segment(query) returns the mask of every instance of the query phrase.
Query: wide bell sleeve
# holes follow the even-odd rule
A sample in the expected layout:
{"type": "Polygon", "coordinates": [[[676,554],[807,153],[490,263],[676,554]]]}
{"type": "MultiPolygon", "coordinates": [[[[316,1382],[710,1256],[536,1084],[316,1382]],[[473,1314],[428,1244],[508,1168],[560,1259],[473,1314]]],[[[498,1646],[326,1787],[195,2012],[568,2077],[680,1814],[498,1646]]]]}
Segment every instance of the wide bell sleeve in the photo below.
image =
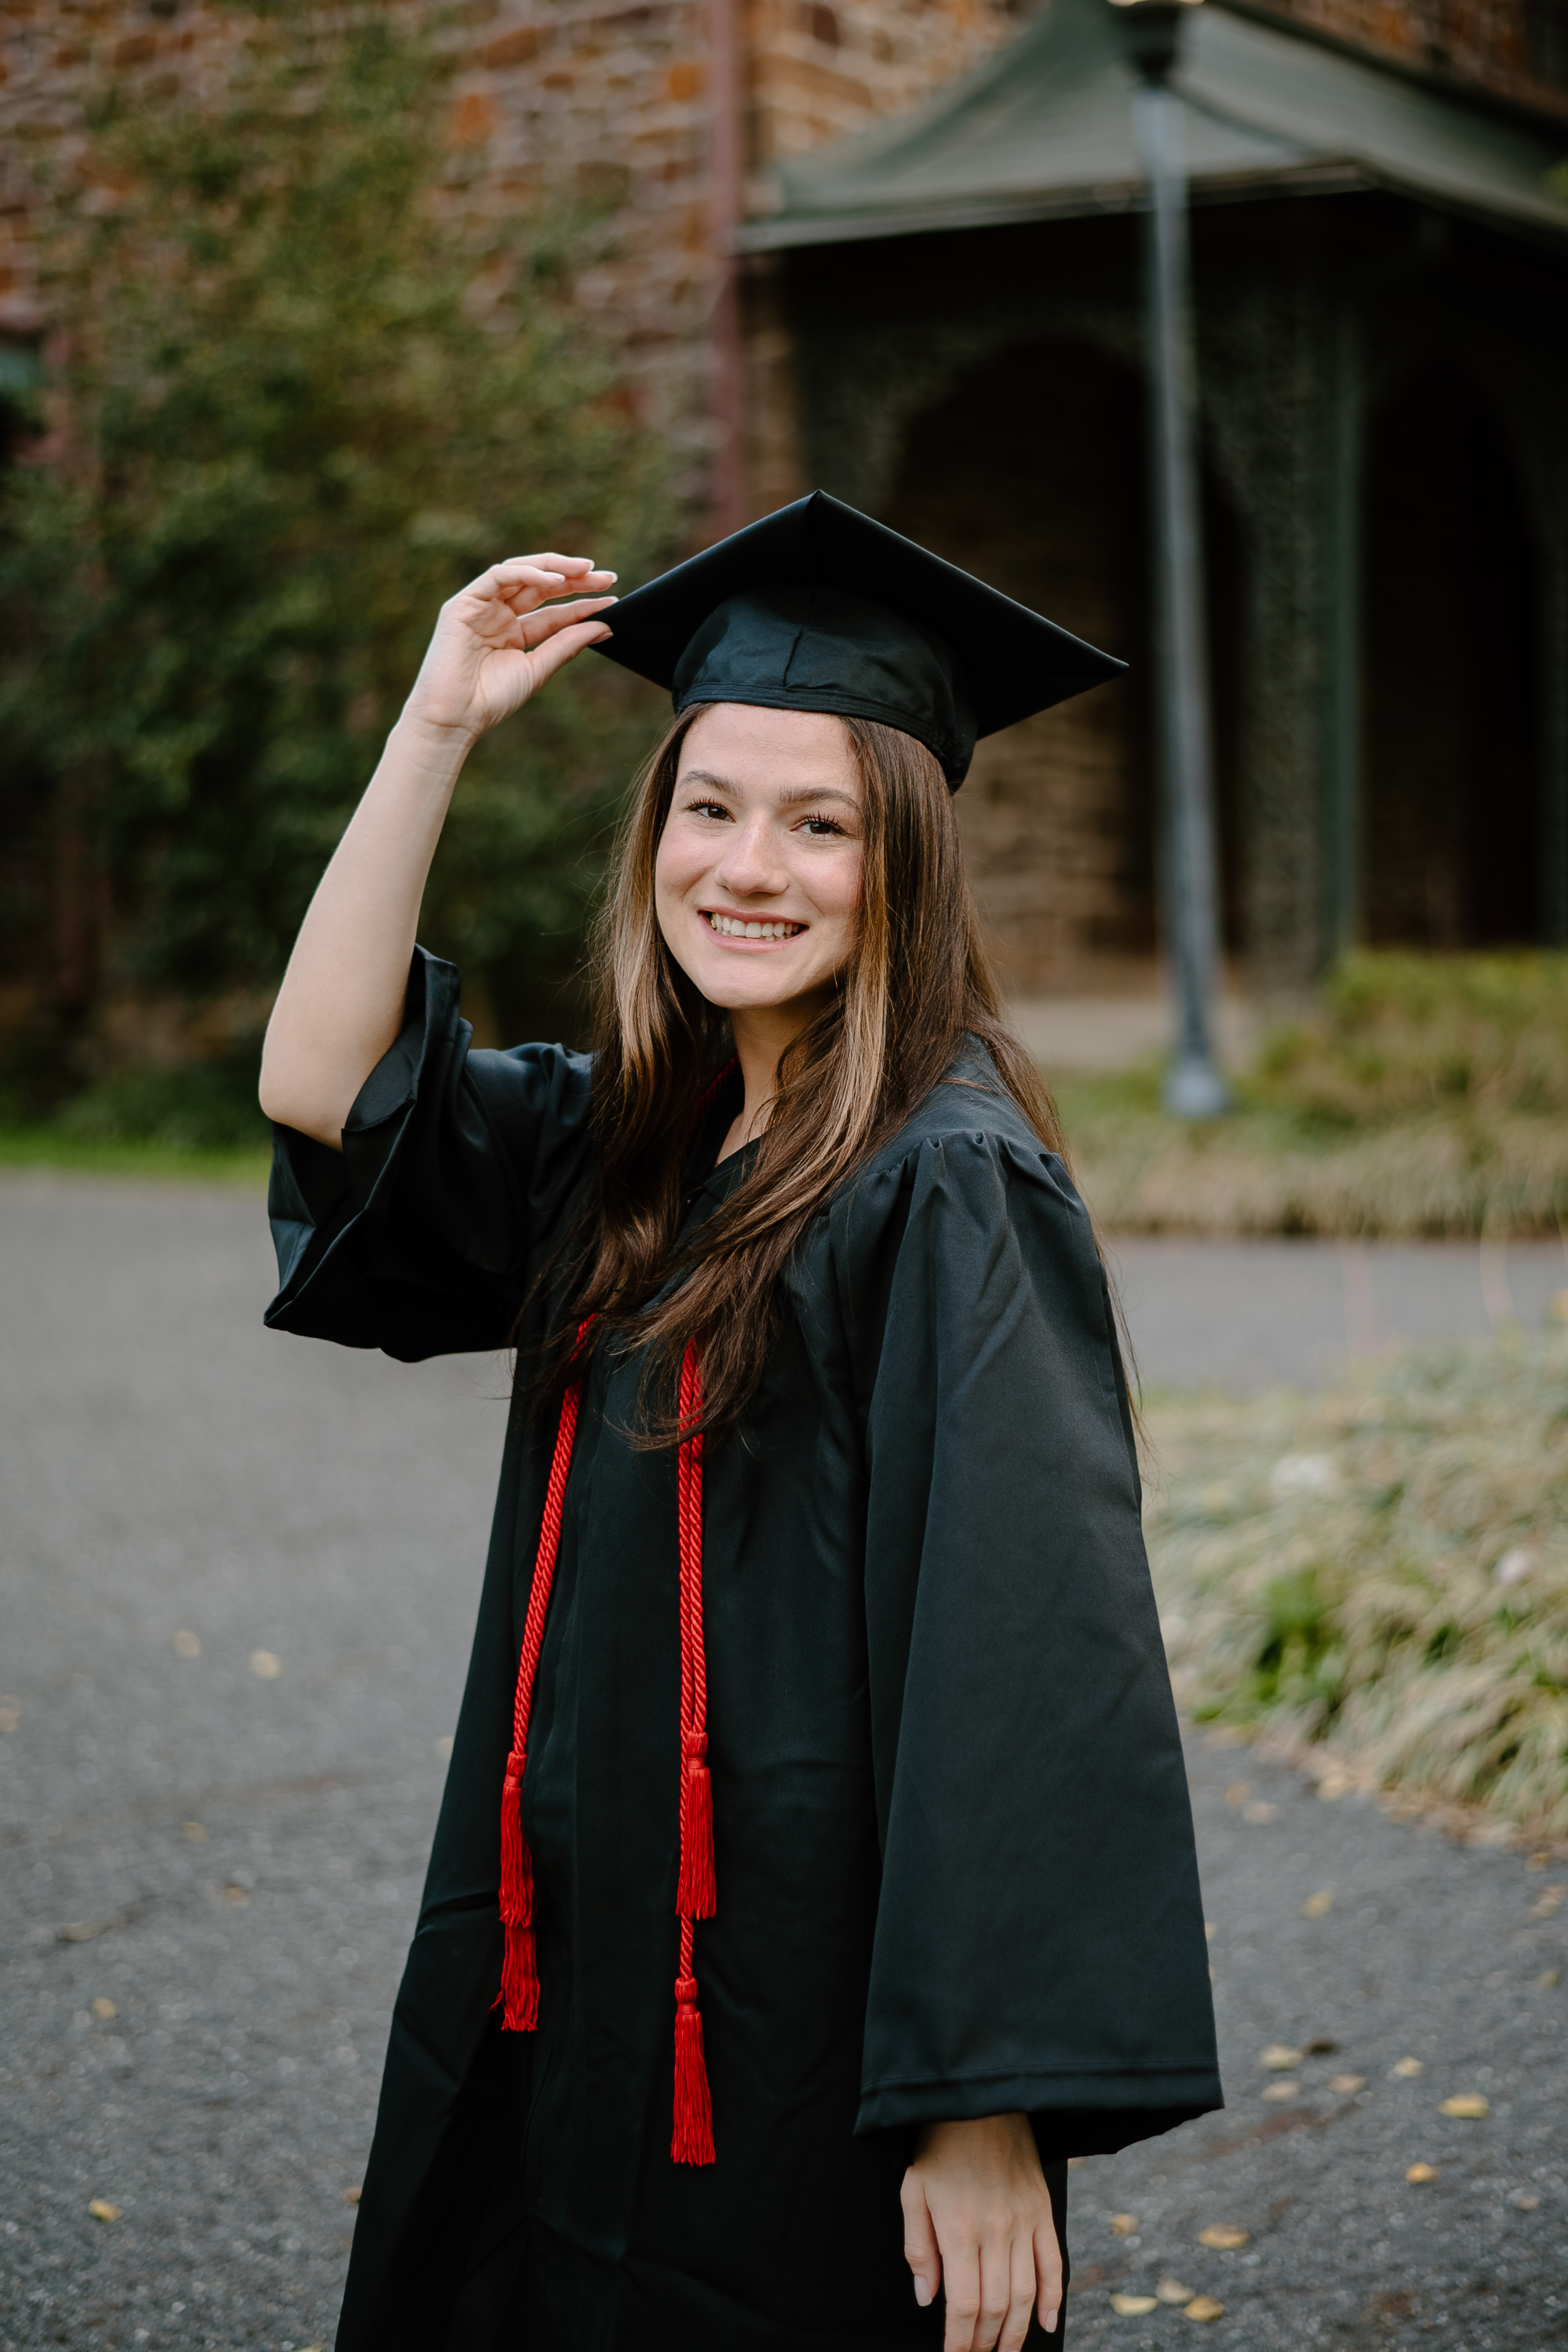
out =
{"type": "Polygon", "coordinates": [[[460,977],[454,967],[416,950],[400,1035],[366,1080],[343,1127],[342,1154],[277,1125],[268,1202],[280,1286],[265,1317],[268,1327],[383,1351],[408,1362],[439,1353],[495,1349],[505,1343],[546,1247],[558,1236],[582,1180],[587,1153],[591,1061],[557,1045],[527,1045],[505,1052],[476,1051],[459,1008],[460,977]]]}
{"type": "Polygon", "coordinates": [[[1222,2104],[1185,1769],[1142,1540],[1133,1433],[1106,1285],[1083,1207],[1057,1158],[1012,1134],[961,1132],[928,1137],[891,1168],[873,1169],[834,1212],[840,1286],[864,1423],[868,1487],[866,1603],[873,1764],[883,1864],[866,2022],[859,2130],[1026,2110],[1048,2157],[1116,2148],[1222,2104]]]}

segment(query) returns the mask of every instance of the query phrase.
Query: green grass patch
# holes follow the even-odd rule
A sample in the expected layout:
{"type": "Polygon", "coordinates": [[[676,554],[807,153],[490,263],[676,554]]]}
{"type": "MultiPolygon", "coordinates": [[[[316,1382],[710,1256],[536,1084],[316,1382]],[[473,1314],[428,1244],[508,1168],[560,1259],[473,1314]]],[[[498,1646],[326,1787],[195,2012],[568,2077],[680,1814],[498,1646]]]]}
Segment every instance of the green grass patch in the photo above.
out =
{"type": "Polygon", "coordinates": [[[1489,1811],[1536,1834],[1568,1835],[1568,1338],[1411,1350],[1358,1372],[1321,1396],[1279,1391],[1256,1401],[1157,1397],[1146,1410],[1152,1464],[1145,1526],[1178,1697],[1196,1717],[1322,1743],[1347,1769],[1382,1787],[1489,1811]]]}
{"type": "Polygon", "coordinates": [[[98,1175],[213,1181],[265,1186],[270,1162],[270,1152],[253,1149],[200,1150],[144,1139],[95,1139],[75,1137],[57,1123],[0,1124],[0,1170],[27,1168],[60,1170],[98,1175]]]}
{"type": "Polygon", "coordinates": [[[270,1130],[257,1101],[258,1054],[254,1045],[242,1045],[225,1057],[174,1069],[142,1069],[120,1073],[72,1097],[47,1119],[0,1118],[0,1166],[53,1167],[98,1173],[263,1182],[270,1160],[270,1130]]]}

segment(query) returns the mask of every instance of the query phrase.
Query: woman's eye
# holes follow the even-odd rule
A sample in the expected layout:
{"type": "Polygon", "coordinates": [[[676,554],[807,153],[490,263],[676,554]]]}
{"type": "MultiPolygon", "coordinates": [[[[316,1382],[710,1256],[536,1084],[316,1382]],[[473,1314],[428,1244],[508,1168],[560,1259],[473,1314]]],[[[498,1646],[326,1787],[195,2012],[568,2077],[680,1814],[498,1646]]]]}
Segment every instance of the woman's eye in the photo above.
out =
{"type": "Polygon", "coordinates": [[[843,835],[843,826],[829,816],[811,816],[803,820],[803,829],[814,837],[826,838],[843,835]]]}
{"type": "Polygon", "coordinates": [[[710,801],[700,801],[689,804],[689,813],[708,817],[727,819],[730,814],[724,804],[710,801]]]}

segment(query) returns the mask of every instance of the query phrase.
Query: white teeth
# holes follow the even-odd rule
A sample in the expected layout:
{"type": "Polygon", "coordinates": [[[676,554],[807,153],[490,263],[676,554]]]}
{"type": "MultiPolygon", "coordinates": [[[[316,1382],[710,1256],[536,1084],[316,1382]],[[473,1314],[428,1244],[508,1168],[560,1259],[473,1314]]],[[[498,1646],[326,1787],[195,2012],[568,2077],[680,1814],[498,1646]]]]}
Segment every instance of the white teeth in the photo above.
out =
{"type": "Polygon", "coordinates": [[[786,940],[798,934],[805,927],[801,924],[786,920],[768,921],[742,921],[710,911],[705,917],[710,928],[721,936],[768,940],[786,940]]]}

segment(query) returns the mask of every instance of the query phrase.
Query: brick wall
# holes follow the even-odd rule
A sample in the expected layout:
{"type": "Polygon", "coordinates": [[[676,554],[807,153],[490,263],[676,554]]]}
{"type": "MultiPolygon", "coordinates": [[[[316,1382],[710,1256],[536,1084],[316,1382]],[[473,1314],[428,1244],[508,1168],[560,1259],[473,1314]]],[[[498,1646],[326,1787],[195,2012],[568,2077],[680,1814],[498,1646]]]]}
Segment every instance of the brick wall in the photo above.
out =
{"type": "Polygon", "coordinates": [[[1463,83],[1477,84],[1568,114],[1568,10],[1562,0],[1271,0],[1277,12],[1386,56],[1463,83]]]}
{"type": "Polygon", "coordinates": [[[889,523],[1094,643],[1136,662],[1131,679],[1080,696],[982,743],[957,805],[972,878],[1010,989],[1026,995],[1070,984],[1089,961],[1146,955],[1154,947],[1151,779],[1146,707],[1142,410],[1137,377],[1082,349],[1014,350],[967,376],[914,422],[885,513],[889,523]]]}
{"type": "MultiPolygon", "coordinates": [[[[584,299],[612,317],[623,337],[631,376],[650,423],[684,439],[691,454],[689,488],[700,499],[710,438],[707,337],[714,288],[709,190],[708,0],[476,0],[456,36],[463,56],[449,121],[448,199],[456,208],[506,213],[545,184],[564,185],[610,201],[616,250],[583,288],[584,299]]],[[[47,170],[94,175],[79,110],[84,91],[131,76],[157,84],[217,73],[237,17],[211,0],[0,0],[0,331],[32,332],[43,319],[33,265],[33,226],[47,170]]],[[[752,198],[765,204],[766,165],[917,101],[966,70],[1016,29],[1008,0],[738,0],[745,67],[745,141],[752,198]]],[[[1279,10],[1412,61],[1507,89],[1540,88],[1552,71],[1568,87],[1563,0],[1275,0],[1279,10]]],[[[751,501],[760,510],[795,487],[787,356],[764,282],[748,289],[751,501]]]]}
{"type": "MultiPolygon", "coordinates": [[[[456,213],[506,214],[548,185],[608,201],[613,251],[581,288],[583,299],[613,320],[624,341],[631,380],[650,423],[684,439],[691,452],[690,492],[701,498],[707,442],[707,333],[714,285],[710,221],[707,0],[481,0],[467,13],[448,124],[449,157],[443,198],[456,213]]],[[[129,75],[158,85],[219,72],[237,16],[207,0],[0,0],[0,331],[32,332],[44,320],[34,265],[34,223],[52,173],[92,178],[94,163],[81,122],[84,95],[129,75]]],[[[759,165],[851,129],[874,113],[910,105],[969,66],[1013,28],[1005,0],[742,0],[748,160],[759,165]]]]}

